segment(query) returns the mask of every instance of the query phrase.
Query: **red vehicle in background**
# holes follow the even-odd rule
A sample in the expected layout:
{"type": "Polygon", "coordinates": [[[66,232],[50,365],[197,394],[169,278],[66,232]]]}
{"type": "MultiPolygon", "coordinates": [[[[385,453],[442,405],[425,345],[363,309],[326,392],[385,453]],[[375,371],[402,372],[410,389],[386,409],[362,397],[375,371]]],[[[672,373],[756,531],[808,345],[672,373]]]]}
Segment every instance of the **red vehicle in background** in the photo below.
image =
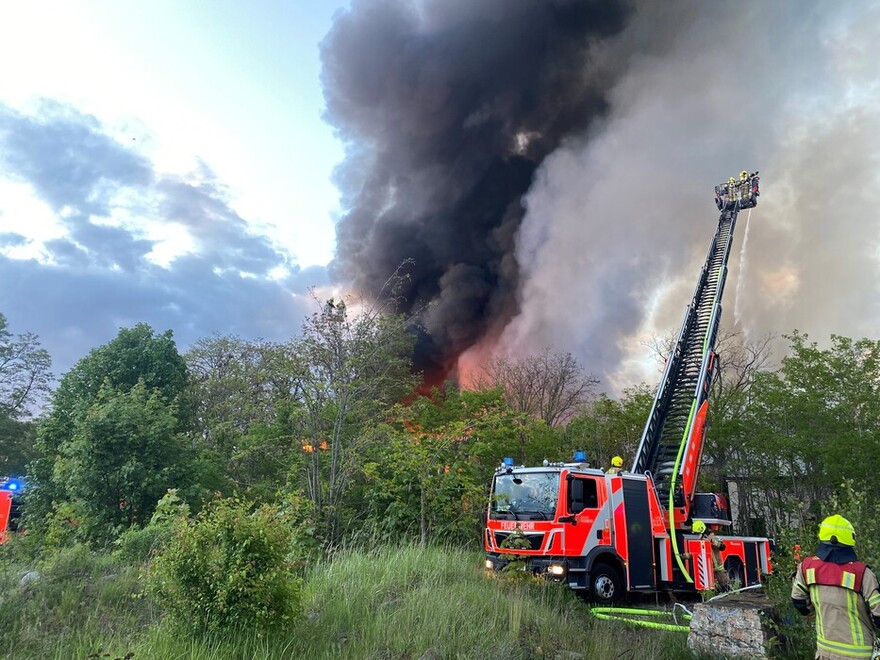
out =
{"type": "Polygon", "coordinates": [[[514,558],[524,558],[528,569],[565,583],[594,602],[609,603],[621,600],[628,592],[691,591],[715,588],[715,564],[710,541],[692,531],[693,521],[700,520],[725,543],[720,558],[731,580],[741,586],[757,585],[771,571],[769,538],[741,537],[722,533],[731,523],[726,499],[718,493],[695,493],[705,437],[709,392],[716,365],[715,346],[728,263],[738,211],[757,204],[757,173],[745,177],[742,188],[749,194],[731,195],[727,189],[718,223],[691,302],[686,311],[673,349],[667,360],[631,469],[612,475],[590,467],[583,452],[578,452],[572,463],[548,463],[534,467],[516,466],[507,458],[494,475],[484,537],[487,568],[499,570],[514,558]]]}
{"type": "Polygon", "coordinates": [[[7,478],[0,478],[0,545],[7,540],[8,532],[15,531],[19,510],[17,498],[25,488],[22,479],[7,478]]]}

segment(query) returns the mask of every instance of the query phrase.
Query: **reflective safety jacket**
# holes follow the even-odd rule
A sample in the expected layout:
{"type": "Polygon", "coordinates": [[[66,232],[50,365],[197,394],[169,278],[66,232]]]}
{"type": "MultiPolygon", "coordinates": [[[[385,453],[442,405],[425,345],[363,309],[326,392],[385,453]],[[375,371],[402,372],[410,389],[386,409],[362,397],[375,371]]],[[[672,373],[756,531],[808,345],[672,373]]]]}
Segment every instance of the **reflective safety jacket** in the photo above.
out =
{"type": "Polygon", "coordinates": [[[806,559],[798,566],[791,594],[795,606],[804,613],[811,604],[815,614],[817,641],[817,658],[826,658],[830,660],[841,660],[853,658],[871,659],[875,640],[874,621],[880,620],[880,586],[875,575],[864,563],[856,561],[840,564],[822,560],[814,556],[806,559]]]}

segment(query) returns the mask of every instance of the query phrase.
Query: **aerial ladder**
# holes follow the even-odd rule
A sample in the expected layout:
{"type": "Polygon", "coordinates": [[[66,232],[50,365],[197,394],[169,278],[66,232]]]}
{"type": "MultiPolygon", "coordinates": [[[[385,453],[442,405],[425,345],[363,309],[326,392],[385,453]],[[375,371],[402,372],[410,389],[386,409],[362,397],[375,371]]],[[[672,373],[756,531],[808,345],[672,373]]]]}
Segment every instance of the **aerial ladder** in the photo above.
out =
{"type": "Polygon", "coordinates": [[[721,212],[714,237],[711,243],[691,301],[686,310],[674,345],[668,357],[631,469],[633,473],[652,475],[659,501],[667,510],[670,530],[688,528],[695,504],[705,504],[708,510],[700,511],[700,518],[719,524],[729,524],[722,499],[710,494],[695,493],[705,437],[709,393],[717,363],[715,347],[722,309],[721,304],[738,211],[756,206],[759,193],[759,174],[742,172],[739,180],[732,178],[726,183],[716,186],[716,204],[721,212]]]}
{"type": "Polygon", "coordinates": [[[713,589],[719,564],[729,577],[747,587],[758,585],[771,570],[769,538],[715,534],[722,547],[717,552],[704,531],[718,532],[730,523],[726,499],[716,493],[695,493],[706,430],[709,393],[716,368],[715,347],[720,319],[722,298],[738,212],[757,205],[759,173],[744,173],[716,187],[716,204],[721,214],[693,295],[668,358],[630,471],[602,470],[590,465],[583,451],[576,452],[573,462],[544,462],[539,466],[515,465],[512,458],[505,458],[493,476],[483,538],[487,569],[500,570],[514,560],[524,560],[527,569],[566,584],[581,595],[600,603],[613,603],[629,592],[690,591],[713,589]]]}

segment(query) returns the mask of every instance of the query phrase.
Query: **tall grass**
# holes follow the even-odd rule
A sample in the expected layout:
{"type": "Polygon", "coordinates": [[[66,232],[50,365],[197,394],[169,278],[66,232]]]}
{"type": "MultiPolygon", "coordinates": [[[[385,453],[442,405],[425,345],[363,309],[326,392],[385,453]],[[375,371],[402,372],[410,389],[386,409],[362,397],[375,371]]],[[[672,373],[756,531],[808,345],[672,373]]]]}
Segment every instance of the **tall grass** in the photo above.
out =
{"type": "Polygon", "coordinates": [[[529,658],[670,659],[688,658],[684,635],[632,628],[591,618],[586,607],[565,587],[531,579],[488,578],[482,571],[482,555],[455,549],[409,547],[342,552],[331,563],[311,565],[304,586],[304,616],[285,631],[261,635],[247,629],[201,638],[186,638],[164,626],[147,599],[131,597],[139,591],[138,570],[79,549],[44,569],[41,580],[20,586],[20,575],[6,572],[0,582],[0,639],[3,651],[13,658],[117,658],[185,660],[308,658],[396,659],[484,658],[523,659],[529,658]]]}
{"type": "Polygon", "coordinates": [[[50,559],[35,566],[6,561],[0,563],[0,652],[11,658],[84,658],[110,646],[123,648],[157,619],[159,615],[146,600],[137,597],[141,590],[137,567],[127,566],[107,555],[97,555],[80,545],[59,552],[50,559]]]}
{"type": "Polygon", "coordinates": [[[145,657],[190,659],[251,658],[424,658],[600,658],[678,659],[688,657],[684,635],[628,628],[590,618],[585,606],[565,587],[536,580],[505,580],[488,578],[481,569],[481,554],[453,549],[408,547],[345,553],[329,564],[313,566],[306,580],[304,598],[306,617],[286,633],[262,639],[244,631],[225,639],[175,640],[158,628],[134,649],[145,657]]]}

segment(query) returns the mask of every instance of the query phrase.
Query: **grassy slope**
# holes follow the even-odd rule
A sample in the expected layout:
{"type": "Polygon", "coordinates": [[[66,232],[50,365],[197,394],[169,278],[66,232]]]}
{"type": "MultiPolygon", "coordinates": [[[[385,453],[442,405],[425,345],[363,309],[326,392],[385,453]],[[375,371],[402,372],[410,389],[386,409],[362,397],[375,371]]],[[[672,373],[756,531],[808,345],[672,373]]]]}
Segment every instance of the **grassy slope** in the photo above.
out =
{"type": "Polygon", "coordinates": [[[42,582],[19,587],[17,571],[7,570],[0,584],[0,636],[3,651],[13,658],[58,658],[85,657],[96,652],[116,658],[132,652],[135,658],[415,658],[639,658],[686,658],[685,635],[629,628],[590,618],[585,607],[566,588],[537,581],[491,579],[482,574],[480,554],[451,549],[409,547],[347,554],[326,565],[314,566],[305,583],[303,619],[288,630],[260,637],[246,631],[216,639],[196,640],[181,638],[158,623],[158,613],[143,599],[131,597],[138,591],[137,570],[116,566],[106,558],[89,558],[82,553],[67,560],[65,566],[45,571],[42,582]]]}
{"type": "Polygon", "coordinates": [[[32,574],[22,578],[27,569],[0,558],[0,654],[10,658],[83,658],[107,646],[120,647],[142,632],[159,615],[147,600],[136,596],[141,590],[138,567],[121,566],[110,556],[97,556],[80,547],[63,551],[38,567],[39,580],[27,581],[32,574]]]}

